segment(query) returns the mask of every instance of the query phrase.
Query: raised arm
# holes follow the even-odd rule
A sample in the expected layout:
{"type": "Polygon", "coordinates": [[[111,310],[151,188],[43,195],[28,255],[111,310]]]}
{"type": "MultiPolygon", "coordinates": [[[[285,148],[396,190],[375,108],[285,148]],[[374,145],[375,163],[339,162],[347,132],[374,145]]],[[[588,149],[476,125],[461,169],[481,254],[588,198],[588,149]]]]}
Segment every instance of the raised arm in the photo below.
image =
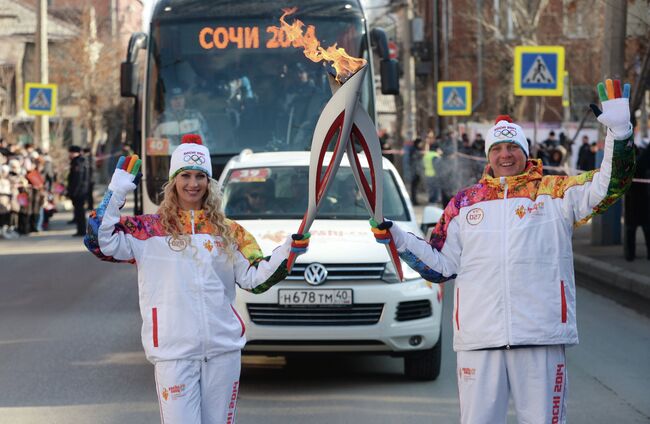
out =
{"type": "Polygon", "coordinates": [[[607,127],[607,133],[605,143],[604,157],[599,169],[565,179],[562,183],[562,190],[566,205],[567,212],[575,224],[579,225],[586,222],[593,216],[603,212],[620,198],[630,187],[634,173],[635,164],[632,126],[630,122],[629,96],[630,90],[630,84],[625,84],[622,91],[620,81],[607,80],[605,84],[599,83],[598,89],[602,110],[595,104],[590,105],[599,122],[607,127]]]}
{"type": "Polygon", "coordinates": [[[103,199],[97,209],[91,213],[88,224],[87,233],[84,239],[84,243],[88,250],[100,259],[115,262],[133,262],[134,258],[133,252],[121,222],[120,210],[126,200],[127,195],[135,189],[137,185],[134,181],[139,174],[141,161],[136,155],[125,157],[120,157],[116,169],[103,199]]]}

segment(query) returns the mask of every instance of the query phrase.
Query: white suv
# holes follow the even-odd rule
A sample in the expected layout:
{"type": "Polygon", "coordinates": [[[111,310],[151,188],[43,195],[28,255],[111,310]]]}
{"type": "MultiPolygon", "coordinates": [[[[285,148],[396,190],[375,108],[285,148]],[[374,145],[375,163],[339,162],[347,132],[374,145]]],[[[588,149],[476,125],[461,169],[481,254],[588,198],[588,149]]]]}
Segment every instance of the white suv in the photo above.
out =
{"type": "MultiPolygon", "coordinates": [[[[355,184],[349,164],[345,156],[310,231],[312,235],[308,252],[300,256],[287,278],[264,293],[256,295],[242,290],[238,291],[236,306],[245,321],[248,341],[244,351],[249,353],[290,355],[299,352],[349,352],[380,353],[404,357],[405,374],[410,378],[428,380],[436,379],[440,371],[442,288],[425,280],[402,262],[405,282],[399,282],[384,246],[375,241],[368,222],[369,216],[355,184]]],[[[307,205],[309,152],[244,153],[229,160],[221,176],[226,214],[252,233],[267,256],[288,234],[296,233],[307,205]]],[[[421,236],[405,186],[396,170],[388,160],[383,159],[384,215],[404,229],[421,236]]],[[[326,166],[331,155],[327,154],[325,161],[326,166]]]]}

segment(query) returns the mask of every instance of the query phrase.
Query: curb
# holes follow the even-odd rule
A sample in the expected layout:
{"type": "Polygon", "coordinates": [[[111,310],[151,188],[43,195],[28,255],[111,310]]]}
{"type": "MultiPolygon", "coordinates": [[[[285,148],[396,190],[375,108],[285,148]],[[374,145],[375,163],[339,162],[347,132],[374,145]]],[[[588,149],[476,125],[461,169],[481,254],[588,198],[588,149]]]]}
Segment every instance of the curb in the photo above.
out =
{"type": "Polygon", "coordinates": [[[574,269],[576,274],[584,277],[587,281],[617,289],[636,295],[640,296],[647,300],[650,300],[650,277],[631,272],[615,265],[602,263],[602,262],[586,256],[574,253],[574,269]]]}

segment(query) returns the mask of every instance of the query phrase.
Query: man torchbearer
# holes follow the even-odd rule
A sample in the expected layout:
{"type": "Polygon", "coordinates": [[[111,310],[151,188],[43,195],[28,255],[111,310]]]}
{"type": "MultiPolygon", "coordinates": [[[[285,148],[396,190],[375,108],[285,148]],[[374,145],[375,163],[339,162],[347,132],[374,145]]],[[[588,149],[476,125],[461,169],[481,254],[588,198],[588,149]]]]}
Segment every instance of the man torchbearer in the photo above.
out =
{"type": "Polygon", "coordinates": [[[391,222],[383,222],[372,230],[378,236],[377,228],[390,232],[401,258],[427,280],[439,283],[455,278],[453,324],[462,423],[505,423],[510,394],[513,399],[519,422],[534,423],[565,423],[566,387],[567,380],[565,346],[578,344],[572,248],[572,229],[608,208],[629,189],[634,171],[633,138],[629,106],[629,84],[621,94],[620,82],[607,80],[607,90],[599,83],[599,90],[603,111],[592,105],[598,120],[608,128],[604,159],[600,168],[575,176],[543,176],[541,160],[530,159],[527,141],[521,127],[506,117],[499,117],[487,135],[485,147],[488,164],[479,183],[462,190],[450,201],[429,242],[405,232],[391,222]]]}

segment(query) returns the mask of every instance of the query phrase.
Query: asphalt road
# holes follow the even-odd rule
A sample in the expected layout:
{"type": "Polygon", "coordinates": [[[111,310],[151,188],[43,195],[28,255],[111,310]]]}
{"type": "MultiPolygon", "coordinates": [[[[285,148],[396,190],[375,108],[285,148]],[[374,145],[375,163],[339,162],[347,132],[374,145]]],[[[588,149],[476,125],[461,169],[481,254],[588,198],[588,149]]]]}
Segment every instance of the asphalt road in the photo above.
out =
{"type": "MultiPolygon", "coordinates": [[[[71,237],[69,229],[12,241],[0,240],[0,424],[55,423],[156,423],[159,417],[151,365],[145,360],[140,343],[135,266],[101,263],[84,251],[80,239],[71,237]]],[[[455,356],[451,349],[451,307],[446,307],[443,320],[443,370],[438,381],[422,383],[405,380],[400,359],[374,356],[332,356],[309,358],[287,363],[283,358],[248,357],[244,359],[238,423],[355,423],[458,423],[458,403],[455,376],[455,356]]],[[[597,294],[578,288],[578,315],[581,344],[567,350],[569,379],[568,417],[570,423],[650,423],[650,360],[650,319],[597,294]]],[[[445,302],[451,306],[451,290],[447,290],[445,302]]],[[[516,422],[511,414],[508,422],[516,422]]]]}

